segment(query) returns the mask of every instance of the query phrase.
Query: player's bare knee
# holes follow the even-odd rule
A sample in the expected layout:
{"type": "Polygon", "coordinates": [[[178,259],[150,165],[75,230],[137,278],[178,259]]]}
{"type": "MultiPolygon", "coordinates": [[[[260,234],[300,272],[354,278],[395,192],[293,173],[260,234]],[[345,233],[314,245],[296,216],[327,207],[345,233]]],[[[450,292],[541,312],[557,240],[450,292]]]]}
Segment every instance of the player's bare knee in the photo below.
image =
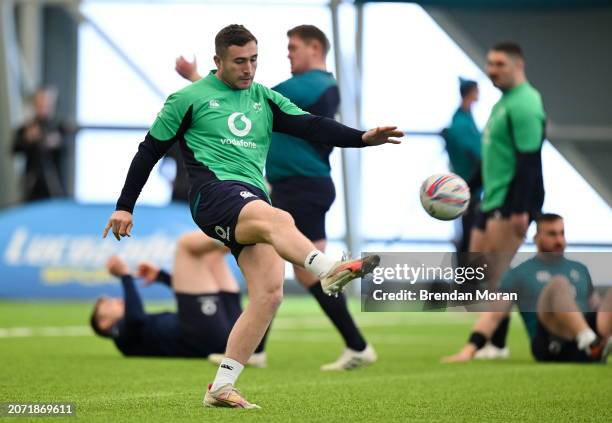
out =
{"type": "Polygon", "coordinates": [[[189,254],[193,254],[192,250],[191,239],[192,235],[191,233],[187,233],[182,235],[178,238],[176,247],[177,251],[177,253],[189,254]]]}
{"type": "Polygon", "coordinates": [[[556,275],[551,278],[549,282],[545,288],[545,290],[549,290],[553,294],[557,294],[569,292],[572,293],[572,286],[569,280],[564,276],[560,275],[556,275]]]}
{"type": "Polygon", "coordinates": [[[279,308],[282,302],[283,298],[283,292],[282,288],[275,291],[270,295],[269,300],[269,307],[275,311],[279,308]]]}
{"type": "Polygon", "coordinates": [[[612,335],[612,312],[608,311],[599,311],[597,314],[596,321],[597,331],[600,336],[604,338],[611,337],[612,335]]]}
{"type": "Polygon", "coordinates": [[[278,228],[286,228],[295,226],[295,223],[293,218],[289,213],[282,210],[277,210],[274,220],[274,225],[278,228]]]}
{"type": "Polygon", "coordinates": [[[276,311],[282,302],[283,298],[283,291],[282,286],[272,286],[268,288],[257,293],[249,293],[250,298],[250,302],[257,305],[259,308],[263,308],[272,313],[276,311]]]}
{"type": "Polygon", "coordinates": [[[276,234],[283,233],[290,228],[295,226],[293,218],[290,214],[284,211],[276,208],[271,218],[266,224],[265,234],[267,239],[272,239],[276,234]]]}
{"type": "Polygon", "coordinates": [[[214,250],[204,255],[203,260],[208,265],[211,267],[215,267],[223,264],[225,253],[223,250],[214,250]]]}

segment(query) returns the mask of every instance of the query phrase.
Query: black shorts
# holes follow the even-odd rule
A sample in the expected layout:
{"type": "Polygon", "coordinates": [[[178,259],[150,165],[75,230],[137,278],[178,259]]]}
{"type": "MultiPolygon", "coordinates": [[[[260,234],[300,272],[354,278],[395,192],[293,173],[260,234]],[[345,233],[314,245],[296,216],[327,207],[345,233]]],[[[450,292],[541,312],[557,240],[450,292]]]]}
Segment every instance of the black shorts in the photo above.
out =
{"type": "MultiPolygon", "coordinates": [[[[512,214],[517,212],[512,208],[513,200],[510,192],[508,194],[504,202],[501,206],[485,212],[480,208],[475,212],[474,226],[482,231],[486,231],[486,223],[488,220],[493,218],[498,219],[509,219],[512,214]]],[[[529,212],[529,224],[534,221],[541,213],[542,204],[533,204],[528,206],[529,212]]]]}
{"type": "MultiPolygon", "coordinates": [[[[550,333],[538,319],[536,336],[531,343],[532,354],[537,361],[550,362],[593,362],[584,351],[579,349],[576,342],[560,338],[550,333]]],[[[597,312],[586,312],[584,315],[587,324],[597,333],[596,322],[597,312]]]]}
{"type": "Polygon", "coordinates": [[[332,179],[328,177],[302,177],[298,176],[285,179],[272,183],[272,202],[273,206],[288,212],[293,218],[298,229],[311,241],[326,239],[325,222],[325,216],[335,199],[336,194],[332,179]]]}
{"type": "Polygon", "coordinates": [[[177,311],[183,341],[190,351],[194,351],[199,356],[206,356],[212,353],[224,353],[229,334],[236,320],[241,313],[240,300],[240,293],[234,293],[220,292],[212,294],[192,294],[176,293],[177,311]]]}
{"type": "Polygon", "coordinates": [[[206,235],[221,242],[230,249],[236,260],[245,245],[238,243],[235,238],[235,229],[240,212],[245,205],[254,200],[262,200],[269,203],[267,195],[260,189],[248,183],[237,181],[215,181],[190,194],[190,201],[192,216],[195,222],[206,235]]]}

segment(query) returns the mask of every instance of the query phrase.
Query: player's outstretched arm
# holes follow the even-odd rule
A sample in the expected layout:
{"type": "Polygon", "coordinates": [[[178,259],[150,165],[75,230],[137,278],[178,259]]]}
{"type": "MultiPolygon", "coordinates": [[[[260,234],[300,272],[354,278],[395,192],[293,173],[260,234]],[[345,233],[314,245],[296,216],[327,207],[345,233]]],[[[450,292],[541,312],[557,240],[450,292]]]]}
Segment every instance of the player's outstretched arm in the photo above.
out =
{"type": "Polygon", "coordinates": [[[508,304],[500,304],[500,309],[507,307],[507,311],[485,312],[481,313],[473,328],[473,330],[467,343],[458,353],[442,358],[442,362],[446,363],[471,361],[475,356],[477,351],[482,348],[491,337],[499,324],[509,313],[512,303],[508,301],[508,304]]]}
{"type": "Polygon", "coordinates": [[[401,144],[401,141],[393,138],[405,136],[402,131],[398,130],[396,126],[385,126],[383,127],[379,127],[369,130],[363,134],[362,139],[365,144],[372,146],[380,145],[388,143],[395,144],[401,144]]]}
{"type": "Polygon", "coordinates": [[[284,133],[316,143],[346,148],[351,147],[357,148],[388,143],[398,144],[402,142],[392,138],[404,136],[403,132],[398,130],[395,126],[378,127],[365,132],[349,127],[329,118],[309,114],[303,112],[285,98],[277,94],[275,100],[267,100],[273,113],[273,131],[284,133]],[[280,106],[274,102],[279,101],[280,106]]]}

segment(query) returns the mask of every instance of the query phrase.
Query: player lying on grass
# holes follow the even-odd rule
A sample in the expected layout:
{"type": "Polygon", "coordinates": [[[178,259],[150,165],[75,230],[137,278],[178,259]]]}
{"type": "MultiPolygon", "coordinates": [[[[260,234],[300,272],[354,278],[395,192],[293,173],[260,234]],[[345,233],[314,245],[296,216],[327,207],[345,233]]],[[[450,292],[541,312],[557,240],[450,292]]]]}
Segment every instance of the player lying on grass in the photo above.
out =
{"type": "MultiPolygon", "coordinates": [[[[178,239],[173,276],[149,263],[140,263],[137,275],[143,278],[146,285],[159,281],[174,290],[178,312],[146,313],[127,264],[117,256],[111,257],[106,264],[111,274],[121,279],[125,299],[102,297],[95,304],[91,319],[92,328],[98,335],[111,338],[119,350],[126,356],[206,357],[211,354],[224,352],[231,328],[242,312],[239,287],[224,259],[227,250],[198,230],[184,235],[178,239]]],[[[260,368],[266,365],[265,353],[258,348],[247,363],[260,368]]]]}
{"type": "MultiPolygon", "coordinates": [[[[517,304],[531,341],[532,354],[537,361],[593,362],[606,360],[612,348],[612,289],[609,289],[603,300],[594,292],[589,273],[586,267],[581,263],[567,259],[563,255],[566,245],[563,218],[555,214],[545,214],[537,218],[537,231],[534,239],[538,252],[536,256],[504,274],[501,284],[501,290],[518,294],[517,304]]],[[[458,354],[443,358],[444,362],[462,362],[472,360],[476,353],[491,337],[498,324],[510,313],[513,302],[501,301],[493,305],[496,311],[482,313],[476,323],[468,342],[458,354]]]]}

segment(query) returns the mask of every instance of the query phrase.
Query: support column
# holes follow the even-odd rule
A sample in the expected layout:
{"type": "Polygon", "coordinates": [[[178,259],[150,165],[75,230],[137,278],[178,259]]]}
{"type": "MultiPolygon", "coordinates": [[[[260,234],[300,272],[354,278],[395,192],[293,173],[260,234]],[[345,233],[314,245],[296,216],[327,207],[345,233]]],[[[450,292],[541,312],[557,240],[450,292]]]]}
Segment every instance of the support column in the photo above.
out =
{"type": "Polygon", "coordinates": [[[21,95],[19,91],[20,82],[19,75],[20,68],[14,18],[15,6],[14,1],[8,0],[0,2],[0,209],[17,202],[17,190],[12,151],[13,129],[17,123],[18,115],[22,108],[21,95]]]}
{"type": "MultiPolygon", "coordinates": [[[[360,128],[360,120],[359,111],[360,107],[359,92],[360,80],[355,49],[355,39],[347,26],[355,22],[350,19],[355,11],[353,6],[344,4],[339,0],[333,0],[330,4],[332,15],[334,51],[335,55],[336,75],[341,96],[340,115],[341,121],[347,125],[360,128]],[[346,37],[347,32],[352,36],[346,37]]],[[[362,241],[360,212],[361,200],[361,151],[357,149],[342,149],[342,170],[344,186],[344,190],[346,229],[345,241],[350,252],[354,255],[360,254],[362,241]]]]}

